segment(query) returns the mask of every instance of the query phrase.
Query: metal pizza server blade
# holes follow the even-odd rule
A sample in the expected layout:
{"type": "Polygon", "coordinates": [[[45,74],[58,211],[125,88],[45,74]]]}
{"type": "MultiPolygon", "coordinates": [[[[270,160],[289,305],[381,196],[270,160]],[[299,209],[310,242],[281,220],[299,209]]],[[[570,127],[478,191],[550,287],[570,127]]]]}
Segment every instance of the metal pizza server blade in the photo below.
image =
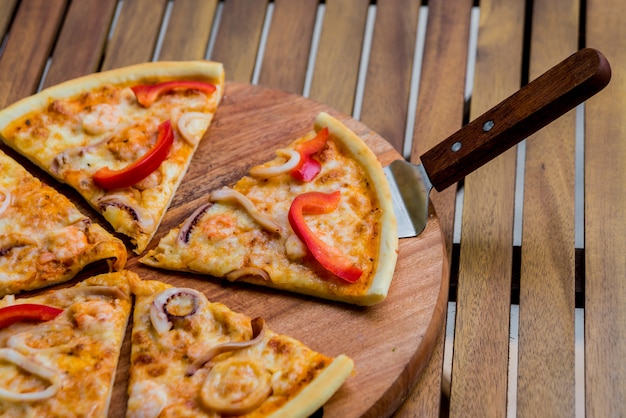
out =
{"type": "Polygon", "coordinates": [[[396,160],[389,165],[383,168],[391,190],[392,202],[397,221],[399,238],[404,238],[417,236],[422,232],[426,225],[428,217],[429,197],[430,192],[433,187],[422,165],[418,165],[412,164],[403,160],[396,160]]]}
{"type": "Polygon", "coordinates": [[[429,209],[429,194],[433,187],[438,191],[442,191],[458,181],[602,90],[610,82],[611,68],[604,55],[595,49],[584,48],[564,60],[420,156],[421,164],[415,164],[402,160],[396,160],[383,169],[389,182],[400,238],[414,237],[420,234],[427,225],[429,209]]]}

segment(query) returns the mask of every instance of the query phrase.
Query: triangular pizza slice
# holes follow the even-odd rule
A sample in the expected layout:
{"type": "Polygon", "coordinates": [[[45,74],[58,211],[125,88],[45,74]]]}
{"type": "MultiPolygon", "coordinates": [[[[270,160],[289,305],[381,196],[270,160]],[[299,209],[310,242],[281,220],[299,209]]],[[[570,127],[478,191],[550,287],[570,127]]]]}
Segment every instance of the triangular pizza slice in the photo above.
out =
{"type": "Polygon", "coordinates": [[[313,350],[300,341],[269,330],[262,318],[253,318],[233,311],[221,303],[208,301],[203,293],[191,288],[178,288],[159,281],[131,280],[131,290],[135,296],[127,417],[187,416],[202,417],[244,416],[256,417],[279,416],[294,418],[309,416],[325,404],[351,374],[354,366],[353,361],[343,353],[332,358],[313,350]]]}
{"type": "Polygon", "coordinates": [[[16,299],[11,295],[0,300],[0,416],[15,417],[75,417],[79,416],[106,417],[109,408],[118,361],[131,309],[131,301],[128,280],[135,273],[124,271],[94,276],[72,287],[50,290],[36,296],[16,299]]]}
{"type": "Polygon", "coordinates": [[[124,243],[84,215],[66,197],[33,176],[12,158],[0,150],[0,244],[0,297],[22,291],[36,289],[70,280],[87,265],[100,260],[108,260],[111,269],[119,270],[125,266],[127,253],[124,243]]]}
{"type": "Polygon", "coordinates": [[[143,251],[156,231],[189,165],[193,155],[212,119],[223,94],[224,73],[222,64],[208,61],[186,62],[150,62],[88,75],[43,90],[0,111],[0,135],[4,142],[59,180],[75,188],[117,231],[130,237],[138,254],[143,251]]]}
{"type": "Polygon", "coordinates": [[[380,163],[367,145],[341,122],[326,113],[317,116],[312,130],[276,152],[276,158],[264,164],[251,168],[248,174],[231,187],[226,187],[212,192],[205,203],[198,207],[181,226],[170,231],[155,248],[147,252],[140,261],[149,266],[207,274],[232,280],[239,280],[299,293],[361,305],[371,305],[382,301],[388,293],[397,260],[398,236],[389,187],[380,163]]]}

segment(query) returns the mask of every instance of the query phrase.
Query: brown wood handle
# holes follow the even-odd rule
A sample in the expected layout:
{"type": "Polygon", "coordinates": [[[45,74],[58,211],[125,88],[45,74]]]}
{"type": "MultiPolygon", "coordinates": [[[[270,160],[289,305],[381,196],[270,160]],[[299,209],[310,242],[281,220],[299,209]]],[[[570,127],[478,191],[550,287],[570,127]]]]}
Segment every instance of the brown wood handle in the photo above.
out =
{"type": "Polygon", "coordinates": [[[467,175],[575,107],[601,90],[607,85],[611,77],[611,68],[605,57],[597,50],[586,48],[580,50],[555,66],[485,113],[422,155],[420,159],[434,187],[440,191],[457,182],[467,175]]]}

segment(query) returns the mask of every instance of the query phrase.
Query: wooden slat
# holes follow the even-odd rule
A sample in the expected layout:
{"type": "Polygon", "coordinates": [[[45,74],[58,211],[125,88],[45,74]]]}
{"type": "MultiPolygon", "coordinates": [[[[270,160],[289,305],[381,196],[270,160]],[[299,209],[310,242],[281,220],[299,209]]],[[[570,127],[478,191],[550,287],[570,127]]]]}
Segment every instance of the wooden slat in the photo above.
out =
{"type": "MultiPolygon", "coordinates": [[[[519,313],[519,348],[517,402],[518,416],[575,416],[575,344],[574,335],[575,289],[574,216],[576,113],[571,111],[527,140],[524,186],[524,201],[519,313]]],[[[533,11],[529,79],[534,79],[578,49],[579,2],[575,0],[534,1],[533,11]]]]}
{"type": "Polygon", "coordinates": [[[391,143],[402,154],[405,136],[412,69],[414,56],[415,42],[420,3],[412,0],[398,0],[389,2],[381,2],[377,4],[376,18],[362,105],[361,120],[391,143]]]}
{"type": "Polygon", "coordinates": [[[106,49],[106,55],[101,69],[106,70],[144,62],[150,62],[153,57],[165,11],[167,0],[124,0],[118,20],[110,43],[106,49]]]}
{"type": "Polygon", "coordinates": [[[596,48],[604,53],[612,67],[612,79],[605,90],[586,102],[585,111],[585,340],[585,370],[586,412],[588,417],[609,417],[626,416],[626,326],[626,232],[624,210],[626,206],[626,107],[626,54],[623,41],[626,37],[626,27],[623,13],[624,1],[613,0],[609,1],[587,0],[586,39],[587,46],[596,48]]]}
{"type": "Polygon", "coordinates": [[[353,114],[361,55],[363,45],[369,0],[328,0],[326,5],[309,97],[329,105],[346,114],[353,114]]]}
{"type": "MultiPolygon", "coordinates": [[[[506,415],[511,271],[512,267],[512,241],[516,154],[513,148],[465,178],[462,231],[451,387],[451,416],[501,417],[506,415]]],[[[524,3],[516,0],[481,1],[481,7],[474,86],[470,114],[473,119],[519,89],[521,79],[524,3]]]]}
{"type": "MultiPolygon", "coordinates": [[[[418,162],[419,156],[462,127],[465,102],[464,94],[467,63],[472,0],[457,1],[453,3],[445,0],[436,0],[429,3],[428,20],[415,121],[411,158],[412,162],[418,162]]],[[[432,191],[431,197],[441,221],[449,258],[451,257],[456,195],[457,186],[452,186],[442,192],[432,191]]]]}
{"type": "Polygon", "coordinates": [[[217,5],[217,0],[176,0],[173,5],[167,29],[158,59],[162,61],[171,60],[199,60],[204,58],[209,40],[212,26],[217,5]]]}
{"type": "Polygon", "coordinates": [[[103,51],[116,6],[118,0],[82,0],[72,2],[69,7],[53,53],[52,62],[44,81],[44,88],[67,80],[97,71],[101,62],[103,51]]]}
{"type": "Polygon", "coordinates": [[[16,6],[17,0],[0,0],[0,42],[4,36],[6,31],[8,28],[16,6]]]}
{"type": "Polygon", "coordinates": [[[15,101],[35,92],[37,88],[47,60],[50,54],[66,5],[66,0],[23,0],[20,5],[11,28],[11,33],[0,60],[0,109],[15,101]]]}
{"type": "Polygon", "coordinates": [[[210,59],[224,63],[227,81],[250,83],[252,79],[267,7],[268,0],[259,0],[251,2],[247,0],[225,0],[223,6],[218,32],[210,59]]]}
{"type": "Polygon", "coordinates": [[[297,2],[290,0],[275,0],[271,26],[269,31],[258,84],[280,89],[297,94],[302,94],[305,80],[317,10],[318,0],[301,0],[297,2]]]}
{"type": "MultiPolygon", "coordinates": [[[[463,122],[465,75],[468,52],[468,41],[472,0],[451,2],[443,0],[434,0],[429,2],[427,27],[422,64],[411,157],[412,162],[417,162],[421,154],[461,127],[463,122]],[[441,79],[447,80],[442,84],[441,79]]],[[[442,380],[442,369],[445,327],[438,342],[429,365],[399,412],[396,416],[439,416],[442,380]]],[[[451,257],[456,193],[456,185],[442,192],[431,191],[431,197],[441,223],[442,233],[445,241],[448,261],[451,257]]]]}

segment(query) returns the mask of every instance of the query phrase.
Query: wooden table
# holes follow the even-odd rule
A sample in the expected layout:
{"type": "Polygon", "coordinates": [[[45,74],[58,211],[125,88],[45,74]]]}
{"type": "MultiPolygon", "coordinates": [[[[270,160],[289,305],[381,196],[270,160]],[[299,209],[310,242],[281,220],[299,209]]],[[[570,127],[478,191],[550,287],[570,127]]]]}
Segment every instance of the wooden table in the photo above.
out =
{"type": "Polygon", "coordinates": [[[603,92],[447,190],[431,195],[445,240],[450,269],[441,282],[449,296],[447,325],[442,321],[427,367],[408,383],[395,416],[576,416],[609,417],[626,415],[626,215],[626,64],[624,0],[574,0],[433,0],[421,2],[413,0],[222,0],[0,0],[0,108],[43,87],[85,74],[149,60],[211,59],[225,63],[228,81],[257,84],[309,97],[355,118],[389,142],[400,153],[416,163],[423,152],[582,46],[597,48],[606,55],[613,69],[612,81],[603,92]]]}

